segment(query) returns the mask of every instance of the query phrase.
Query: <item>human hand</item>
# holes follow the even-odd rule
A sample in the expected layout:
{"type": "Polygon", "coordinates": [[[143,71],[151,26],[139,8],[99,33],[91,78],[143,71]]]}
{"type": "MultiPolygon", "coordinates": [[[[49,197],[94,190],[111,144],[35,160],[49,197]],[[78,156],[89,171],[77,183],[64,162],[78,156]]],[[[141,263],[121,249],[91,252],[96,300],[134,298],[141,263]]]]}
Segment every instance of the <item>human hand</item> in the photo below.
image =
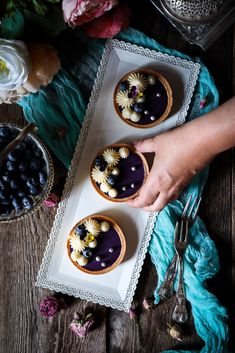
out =
{"type": "Polygon", "coordinates": [[[184,126],[175,129],[162,134],[155,137],[139,141],[135,145],[136,149],[142,153],[151,152],[155,153],[154,161],[150,172],[138,196],[134,199],[127,202],[130,207],[141,208],[146,211],[159,211],[169,202],[178,198],[183,189],[191,180],[194,175],[199,171],[214,157],[210,151],[200,138],[200,132],[188,123],[184,126]]]}

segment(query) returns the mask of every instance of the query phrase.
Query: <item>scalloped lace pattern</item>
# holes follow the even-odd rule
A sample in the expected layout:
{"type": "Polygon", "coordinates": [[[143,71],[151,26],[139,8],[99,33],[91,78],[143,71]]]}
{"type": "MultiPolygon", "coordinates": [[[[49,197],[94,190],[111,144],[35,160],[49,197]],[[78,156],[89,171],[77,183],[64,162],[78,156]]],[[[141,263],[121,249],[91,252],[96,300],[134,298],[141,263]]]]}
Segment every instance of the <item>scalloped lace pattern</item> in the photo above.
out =
{"type": "Polygon", "coordinates": [[[147,250],[157,215],[157,213],[150,213],[142,239],[137,252],[135,264],[124,300],[120,300],[101,295],[75,287],[70,286],[59,283],[53,280],[49,279],[50,266],[53,259],[56,255],[56,246],[58,239],[58,229],[61,229],[62,223],[72,190],[75,178],[79,165],[91,123],[95,110],[97,100],[98,100],[111,55],[114,48],[117,48],[144,55],[162,62],[166,62],[175,65],[189,68],[191,75],[186,90],[186,103],[179,112],[179,116],[177,121],[177,125],[181,124],[186,116],[193,92],[193,88],[196,83],[196,79],[200,69],[200,65],[183,59],[161,53],[135,45],[120,41],[116,40],[108,40],[102,57],[88,105],[85,117],[68,175],[63,193],[62,199],[59,205],[51,232],[38,275],[36,285],[66,294],[97,303],[120,310],[128,311],[131,305],[147,250]]]}

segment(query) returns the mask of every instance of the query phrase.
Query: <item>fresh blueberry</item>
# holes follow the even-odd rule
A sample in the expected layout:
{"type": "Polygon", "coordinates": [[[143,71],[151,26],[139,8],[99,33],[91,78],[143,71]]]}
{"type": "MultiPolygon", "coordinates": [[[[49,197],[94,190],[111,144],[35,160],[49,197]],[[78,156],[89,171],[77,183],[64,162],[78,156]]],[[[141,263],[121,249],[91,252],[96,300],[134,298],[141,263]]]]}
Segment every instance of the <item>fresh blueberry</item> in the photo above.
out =
{"type": "Polygon", "coordinates": [[[9,152],[8,157],[7,155],[8,160],[12,161],[13,162],[17,161],[20,157],[21,153],[21,151],[17,149],[12,150],[14,151],[9,152]]]}
{"type": "Polygon", "coordinates": [[[133,110],[138,113],[141,113],[143,110],[143,104],[139,103],[133,105],[133,110]]]}
{"type": "Polygon", "coordinates": [[[40,189],[37,185],[33,185],[29,187],[29,193],[34,196],[41,194],[40,193],[40,189]]]}
{"type": "Polygon", "coordinates": [[[22,202],[20,198],[14,197],[12,200],[12,204],[15,209],[16,210],[20,210],[22,207],[22,202]]]}
{"type": "Polygon", "coordinates": [[[43,154],[41,150],[42,149],[37,148],[35,149],[34,150],[34,156],[37,158],[41,158],[43,154]]]}
{"type": "Polygon", "coordinates": [[[22,142],[16,146],[15,149],[16,150],[22,151],[21,152],[22,154],[23,150],[24,152],[26,148],[26,144],[23,142],[22,142]]]}
{"type": "Polygon", "coordinates": [[[19,169],[21,172],[25,172],[27,170],[28,166],[28,162],[26,161],[22,161],[19,165],[19,169]]]}
{"type": "Polygon", "coordinates": [[[22,203],[23,207],[29,209],[33,207],[33,203],[34,203],[32,198],[29,196],[28,197],[24,197],[22,200],[22,203]]]}
{"type": "Polygon", "coordinates": [[[37,185],[38,183],[38,181],[36,177],[31,177],[27,179],[26,184],[29,188],[34,185],[37,185]]]}
{"type": "Polygon", "coordinates": [[[11,204],[11,199],[8,197],[4,199],[1,199],[1,204],[3,205],[7,205],[11,204]]]}
{"type": "Polygon", "coordinates": [[[14,174],[14,173],[10,171],[6,171],[2,176],[3,181],[7,182],[8,184],[10,182],[14,174]]]}
{"type": "Polygon", "coordinates": [[[29,166],[31,170],[35,171],[39,170],[41,165],[40,166],[40,161],[37,159],[36,158],[32,158],[29,163],[29,166]]]}
{"type": "Polygon", "coordinates": [[[47,180],[47,176],[45,172],[39,172],[38,174],[39,182],[42,186],[43,185],[45,184],[47,180]]]}
{"type": "Polygon", "coordinates": [[[20,176],[22,180],[26,181],[29,177],[30,176],[26,173],[21,173],[20,176]]]}
{"type": "Polygon", "coordinates": [[[0,189],[4,189],[2,190],[6,189],[6,183],[2,180],[0,180],[0,189]]]}
{"type": "Polygon", "coordinates": [[[93,253],[92,249],[88,248],[85,248],[82,252],[83,256],[87,258],[91,257],[93,253]]]}
{"type": "Polygon", "coordinates": [[[82,240],[86,237],[86,233],[87,233],[84,226],[83,225],[79,225],[81,226],[77,226],[75,229],[75,232],[80,238],[82,240]]]}
{"type": "Polygon", "coordinates": [[[2,189],[0,191],[0,199],[6,199],[8,196],[8,194],[6,190],[2,189]]]}
{"type": "Polygon", "coordinates": [[[114,186],[117,180],[118,176],[114,175],[110,175],[107,180],[108,183],[113,186],[113,184],[114,186]]]}
{"type": "Polygon", "coordinates": [[[105,171],[105,170],[107,166],[108,165],[103,165],[99,167],[100,171],[103,171],[101,172],[105,171]]]}
{"type": "Polygon", "coordinates": [[[28,149],[24,151],[24,158],[26,159],[30,159],[32,157],[32,153],[30,149],[29,151],[28,149]]]}
{"type": "Polygon", "coordinates": [[[128,81],[122,81],[120,84],[120,90],[123,91],[127,90],[129,86],[128,81]]]}
{"type": "Polygon", "coordinates": [[[137,96],[138,92],[138,90],[136,86],[132,86],[130,92],[128,93],[128,97],[131,98],[135,98],[137,96]]]}
{"type": "Polygon", "coordinates": [[[27,196],[26,192],[23,190],[18,190],[17,195],[22,198],[26,196],[27,196]]]}
{"type": "Polygon", "coordinates": [[[14,161],[8,160],[6,164],[6,169],[9,171],[15,171],[17,167],[16,163],[12,162],[14,161]]]}
{"type": "Polygon", "coordinates": [[[101,157],[97,157],[95,160],[95,165],[100,168],[101,167],[102,167],[106,168],[107,164],[107,162],[101,157]]]}
{"type": "Polygon", "coordinates": [[[7,126],[4,126],[0,127],[0,136],[3,137],[9,137],[11,133],[11,129],[7,126]]]}
{"type": "Polygon", "coordinates": [[[19,134],[19,130],[15,129],[13,129],[12,131],[11,129],[10,136],[13,141],[14,137],[15,139],[18,134],[19,134]]]}
{"type": "Polygon", "coordinates": [[[16,179],[15,180],[11,180],[10,183],[10,187],[14,190],[19,189],[21,185],[20,181],[16,179]]]}

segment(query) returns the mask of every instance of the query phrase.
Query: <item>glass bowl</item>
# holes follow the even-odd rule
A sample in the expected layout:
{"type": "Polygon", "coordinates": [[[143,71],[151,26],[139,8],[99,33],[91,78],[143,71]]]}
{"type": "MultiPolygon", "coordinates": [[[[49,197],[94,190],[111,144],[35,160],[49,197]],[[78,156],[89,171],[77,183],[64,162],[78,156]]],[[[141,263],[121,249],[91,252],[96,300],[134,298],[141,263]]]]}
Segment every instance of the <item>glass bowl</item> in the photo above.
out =
{"type": "MultiPolygon", "coordinates": [[[[37,211],[42,204],[44,200],[48,197],[52,187],[54,178],[54,171],[52,159],[47,149],[41,140],[30,132],[24,139],[6,158],[0,165],[0,223],[7,223],[23,219],[27,216],[37,211]]],[[[0,123],[0,151],[21,132],[21,128],[9,123],[0,123]]]]}

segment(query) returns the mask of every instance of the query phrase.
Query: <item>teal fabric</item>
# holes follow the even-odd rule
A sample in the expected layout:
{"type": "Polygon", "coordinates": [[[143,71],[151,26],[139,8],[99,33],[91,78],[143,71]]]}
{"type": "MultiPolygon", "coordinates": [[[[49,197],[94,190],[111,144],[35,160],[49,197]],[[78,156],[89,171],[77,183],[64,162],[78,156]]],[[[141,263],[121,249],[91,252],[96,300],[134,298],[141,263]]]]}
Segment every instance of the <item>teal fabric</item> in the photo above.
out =
{"type": "Polygon", "coordinates": [[[75,148],[82,124],[86,109],[86,103],[80,91],[77,83],[74,77],[63,69],[61,69],[59,74],[55,76],[52,83],[45,88],[34,94],[31,94],[27,97],[21,100],[19,103],[23,108],[25,117],[28,122],[34,122],[38,127],[40,136],[55,154],[64,164],[68,168],[75,148]]]}
{"type": "MultiPolygon", "coordinates": [[[[22,99],[19,103],[23,108],[25,116],[28,121],[33,121],[38,125],[41,136],[61,161],[68,167],[70,163],[85,111],[85,106],[93,86],[100,59],[105,45],[105,41],[88,39],[81,31],[77,30],[73,32],[79,46],[85,45],[87,51],[70,70],[69,74],[63,70],[58,73],[48,87],[42,88],[39,92],[22,99]],[[59,138],[55,132],[64,126],[67,130],[65,136],[59,138]]],[[[217,251],[206,230],[204,223],[199,217],[190,230],[190,244],[185,254],[185,266],[184,277],[186,289],[186,295],[191,304],[196,330],[205,343],[200,353],[223,353],[227,352],[228,331],[226,310],[221,306],[216,297],[206,289],[205,281],[213,276],[219,269],[219,264],[217,251]]],[[[177,201],[172,202],[158,215],[149,247],[149,252],[153,263],[156,267],[158,274],[158,283],[155,293],[155,301],[159,302],[157,291],[163,280],[168,265],[174,256],[173,237],[176,219],[180,214],[189,195],[194,196],[201,195],[208,173],[207,168],[194,178],[192,182],[177,201]]],[[[118,39],[183,58],[193,60],[201,64],[201,69],[187,118],[188,121],[217,107],[219,102],[218,92],[213,80],[205,66],[201,63],[199,58],[191,58],[177,51],[163,47],[154,40],[149,38],[144,34],[130,28],[117,35],[118,39]],[[206,98],[206,106],[200,110],[200,101],[206,98]]],[[[164,353],[170,353],[190,352],[180,350],[172,350],[164,353]]]]}

